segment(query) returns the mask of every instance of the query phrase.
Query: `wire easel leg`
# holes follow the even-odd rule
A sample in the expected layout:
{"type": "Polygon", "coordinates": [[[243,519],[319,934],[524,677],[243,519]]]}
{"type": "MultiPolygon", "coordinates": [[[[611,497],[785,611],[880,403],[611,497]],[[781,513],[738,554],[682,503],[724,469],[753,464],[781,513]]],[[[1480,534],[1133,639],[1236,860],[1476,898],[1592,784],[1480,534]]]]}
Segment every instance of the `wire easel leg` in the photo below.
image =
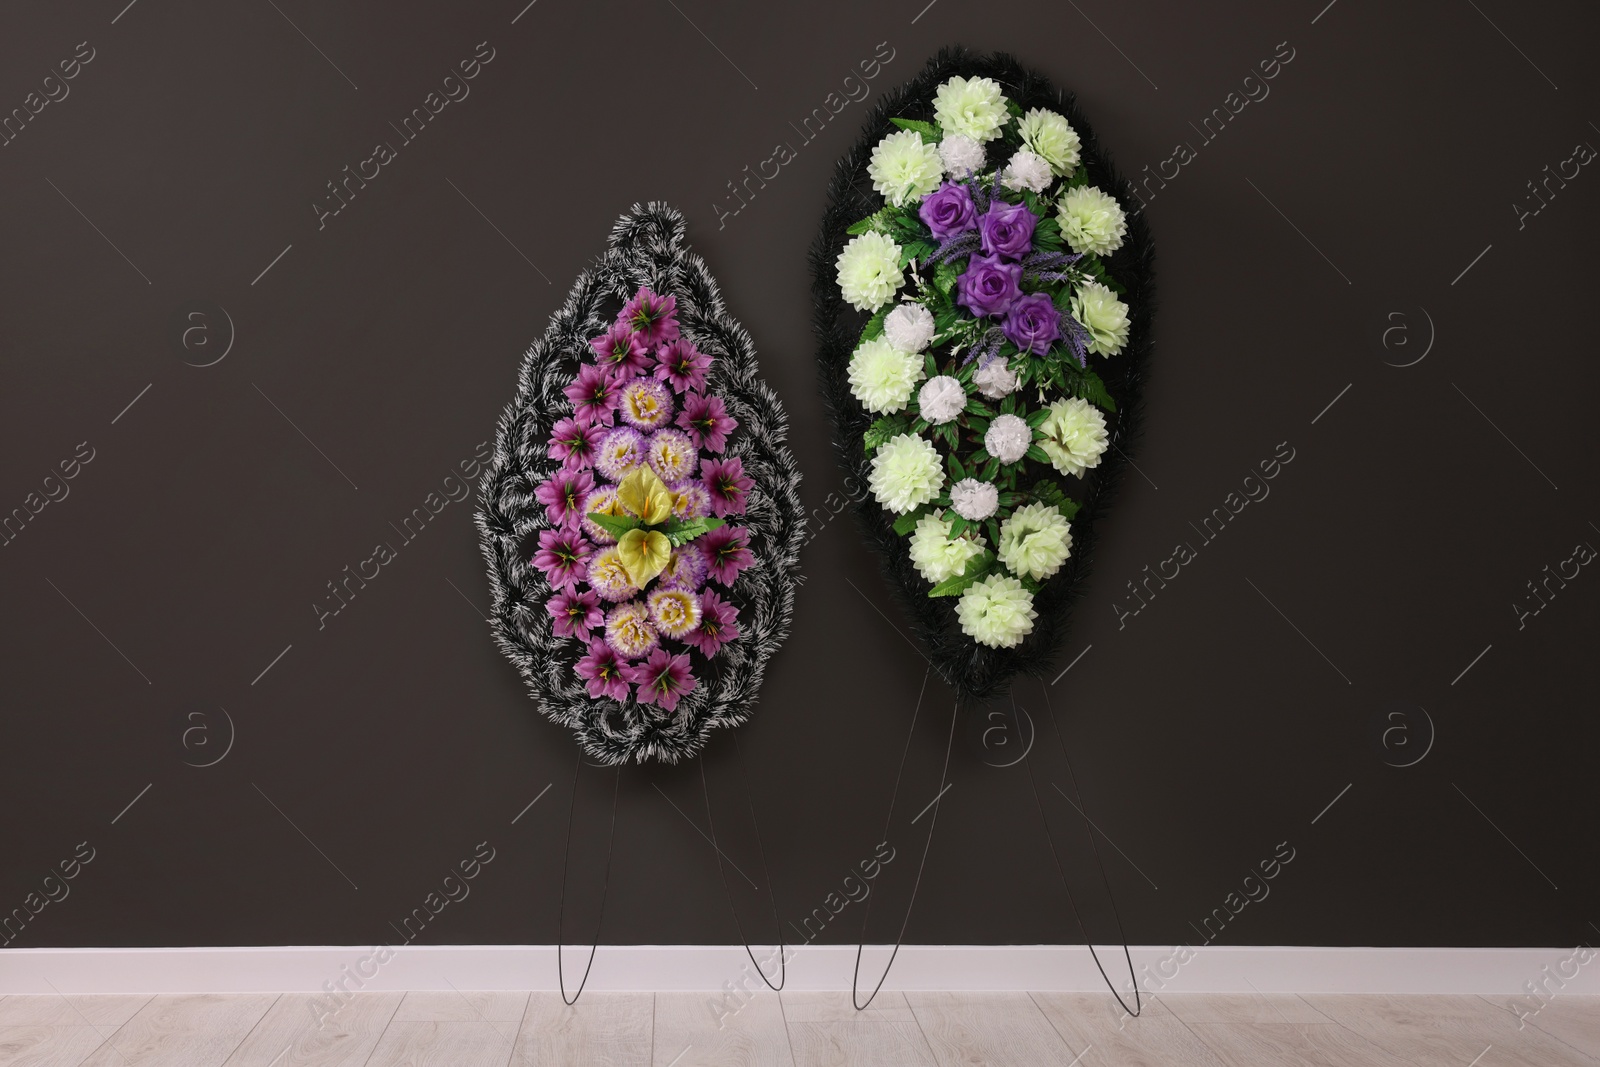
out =
{"type": "Polygon", "coordinates": [[[563,1001],[568,1006],[575,1004],[586,985],[598,946],[603,919],[614,847],[614,838],[621,769],[619,764],[615,778],[607,854],[600,906],[601,910],[594,939],[582,979],[571,999],[567,998],[564,981],[562,938],[564,931],[564,913],[578,777],[583,761],[581,751],[575,765],[564,854],[557,942],[558,981],[563,1001]]]}
{"type": "Polygon", "coordinates": [[[755,830],[764,879],[767,883],[772,917],[779,936],[780,976],[776,985],[769,979],[754,955],[734,904],[715,830],[704,760],[700,760],[700,775],[710,837],[716,856],[719,873],[740,939],[752,964],[768,988],[775,992],[781,991],[786,981],[786,945],[776,906],[776,897],[766,856],[742,755],[736,735],[734,741],[736,756],[749,807],[749,811],[755,830]]]}

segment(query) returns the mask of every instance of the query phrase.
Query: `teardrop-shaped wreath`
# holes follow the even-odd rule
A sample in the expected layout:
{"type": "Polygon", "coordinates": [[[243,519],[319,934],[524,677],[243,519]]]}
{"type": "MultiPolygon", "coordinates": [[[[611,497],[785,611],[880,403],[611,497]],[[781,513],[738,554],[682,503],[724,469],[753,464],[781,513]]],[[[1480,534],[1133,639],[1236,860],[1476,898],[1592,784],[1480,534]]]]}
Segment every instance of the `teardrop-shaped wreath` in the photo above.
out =
{"type": "Polygon", "coordinates": [[[844,465],[865,490],[856,505],[936,667],[964,695],[980,697],[1002,690],[1014,673],[1045,670],[1088,565],[1093,527],[1119,474],[1133,433],[1152,310],[1151,244],[1145,221],[1071,98],[1010,58],[946,49],[904,88],[887,94],[867,121],[861,139],[840,162],[812,259],[822,380],[844,465]]]}
{"type": "Polygon", "coordinates": [[[754,342],[728,311],[706,262],[685,247],[685,218],[672,207],[652,202],[619,218],[602,259],[580,275],[541,339],[529,349],[519,371],[517,394],[500,419],[493,456],[483,477],[477,520],[493,593],[492,632],[547,717],[574,730],[585,751],[604,764],[656,759],[670,764],[697,754],[715,727],[739,725],[751,714],[767,661],[789,633],[804,524],[796,462],[785,444],[787,418],[775,394],[759,379],[754,342]]]}

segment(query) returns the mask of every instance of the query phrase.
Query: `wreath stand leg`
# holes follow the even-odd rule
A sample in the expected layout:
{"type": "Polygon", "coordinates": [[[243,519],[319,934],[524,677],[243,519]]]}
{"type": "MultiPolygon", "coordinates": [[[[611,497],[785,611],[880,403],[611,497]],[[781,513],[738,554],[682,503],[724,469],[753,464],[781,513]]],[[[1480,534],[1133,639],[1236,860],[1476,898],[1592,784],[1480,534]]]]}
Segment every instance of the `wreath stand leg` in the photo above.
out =
{"type": "Polygon", "coordinates": [[[576,1003],[586,985],[598,946],[603,920],[614,846],[618,794],[620,790],[620,764],[616,770],[606,859],[600,903],[600,915],[586,966],[581,980],[571,999],[567,998],[564,980],[563,951],[564,913],[578,777],[583,761],[583,755],[580,751],[575,764],[566,839],[563,856],[562,886],[558,919],[558,936],[556,941],[559,985],[563,1001],[569,1007],[576,1003]]]}
{"type": "Polygon", "coordinates": [[[776,896],[753,802],[753,798],[737,736],[733,738],[741,782],[744,787],[751,820],[754,827],[762,868],[763,878],[767,884],[772,917],[779,939],[779,978],[776,985],[768,978],[760,963],[756,960],[736,909],[723,862],[723,854],[717,841],[705,769],[704,759],[700,761],[700,776],[710,838],[716,857],[717,866],[739,937],[752,964],[768,988],[775,992],[781,991],[786,981],[787,948],[776,906],[776,896]]]}

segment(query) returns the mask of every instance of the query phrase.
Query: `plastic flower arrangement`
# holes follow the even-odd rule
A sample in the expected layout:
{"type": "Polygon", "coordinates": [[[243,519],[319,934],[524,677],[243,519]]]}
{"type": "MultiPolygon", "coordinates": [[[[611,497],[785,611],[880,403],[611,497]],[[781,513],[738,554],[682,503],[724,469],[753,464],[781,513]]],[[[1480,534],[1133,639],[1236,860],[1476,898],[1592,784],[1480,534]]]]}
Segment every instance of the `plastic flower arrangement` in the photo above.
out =
{"type": "MultiPolygon", "coordinates": [[[[1090,184],[1080,158],[1081,138],[1064,116],[1044,108],[1019,108],[990,77],[957,77],[943,81],[933,99],[933,121],[892,117],[897,130],[879,141],[866,171],[884,206],[847,229],[852,238],[837,257],[835,279],[845,303],[872,316],[861,331],[847,374],[851,395],[873,419],[864,437],[873,497],[890,512],[930,597],[954,597],[962,633],[992,649],[1018,647],[1035,627],[1034,597],[1071,557],[1076,486],[1109,447],[1106,413],[1117,407],[1095,365],[1118,356],[1129,341],[1130,310],[1101,260],[1121,247],[1129,226],[1117,197],[1090,184]]],[[[585,447],[570,431],[568,448],[585,447]]]]}

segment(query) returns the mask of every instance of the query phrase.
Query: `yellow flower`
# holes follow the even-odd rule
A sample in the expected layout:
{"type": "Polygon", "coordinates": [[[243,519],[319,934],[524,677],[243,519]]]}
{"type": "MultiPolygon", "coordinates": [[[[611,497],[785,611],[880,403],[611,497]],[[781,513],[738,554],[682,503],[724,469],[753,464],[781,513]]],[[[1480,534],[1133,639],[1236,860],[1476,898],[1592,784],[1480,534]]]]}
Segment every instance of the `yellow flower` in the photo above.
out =
{"type": "Polygon", "coordinates": [[[672,515],[673,505],[673,494],[655,473],[647,467],[641,466],[626,476],[617,488],[617,503],[629,514],[638,518],[647,525],[655,525],[666,522],[672,515]]]}
{"type": "Polygon", "coordinates": [[[623,534],[616,547],[618,558],[633,584],[641,589],[662,572],[669,562],[672,548],[670,539],[659,531],[635,529],[623,534]]]}

